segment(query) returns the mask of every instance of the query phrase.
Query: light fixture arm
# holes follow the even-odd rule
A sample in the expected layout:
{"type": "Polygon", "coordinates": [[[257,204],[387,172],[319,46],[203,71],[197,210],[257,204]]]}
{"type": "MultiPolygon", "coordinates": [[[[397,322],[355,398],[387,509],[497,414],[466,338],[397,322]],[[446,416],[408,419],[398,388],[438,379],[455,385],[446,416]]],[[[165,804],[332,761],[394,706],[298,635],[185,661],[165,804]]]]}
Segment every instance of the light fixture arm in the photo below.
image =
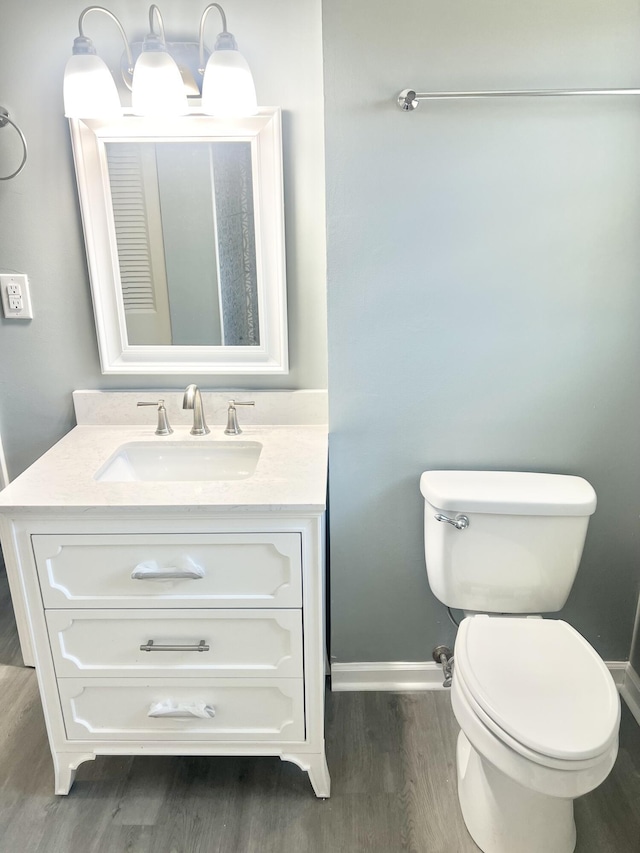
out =
{"type": "Polygon", "coordinates": [[[114,21],[120,32],[125,46],[129,73],[132,74],[134,62],[128,40],[124,29],[118,18],[109,10],[100,6],[91,6],[85,8],[80,14],[78,24],[79,36],[83,41],[87,42],[88,40],[84,32],[83,25],[85,17],[89,12],[96,11],[104,13],[114,21]]]}
{"type": "Polygon", "coordinates": [[[160,32],[159,34],[162,42],[166,45],[166,38],[163,18],[159,8],[156,4],[152,4],[149,8],[149,21],[150,33],[155,35],[154,24],[154,14],[157,19],[160,32]]]}
{"type": "Polygon", "coordinates": [[[232,34],[228,32],[227,27],[226,15],[222,7],[217,3],[210,3],[204,10],[201,17],[199,28],[199,70],[200,74],[204,74],[205,67],[204,56],[204,28],[207,17],[210,11],[215,8],[219,11],[222,19],[222,32],[218,37],[219,42],[222,36],[223,44],[217,43],[215,49],[237,49],[237,44],[232,34]]]}

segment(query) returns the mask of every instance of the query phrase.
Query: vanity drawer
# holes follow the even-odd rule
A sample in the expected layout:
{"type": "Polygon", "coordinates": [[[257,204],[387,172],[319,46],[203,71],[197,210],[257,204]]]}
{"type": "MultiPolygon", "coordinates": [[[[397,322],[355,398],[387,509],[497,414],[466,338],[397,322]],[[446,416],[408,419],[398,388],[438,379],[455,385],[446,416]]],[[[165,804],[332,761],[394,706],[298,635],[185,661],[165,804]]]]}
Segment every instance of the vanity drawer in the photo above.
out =
{"type": "Polygon", "coordinates": [[[254,610],[246,609],[209,611],[191,610],[85,610],[47,610],[46,618],[56,673],[59,678],[90,676],[157,677],[164,675],[176,677],[200,677],[205,676],[302,678],[302,616],[300,610],[254,610]],[[154,646],[186,646],[188,649],[163,649],[141,650],[151,639],[154,646]],[[198,652],[198,645],[203,640],[208,648],[198,652]]]}
{"type": "Polygon", "coordinates": [[[31,536],[44,603],[46,608],[167,607],[259,607],[301,607],[301,538],[299,533],[244,533],[236,534],[35,535],[31,536]]]}
{"type": "Polygon", "coordinates": [[[121,679],[90,678],[59,680],[58,687],[67,736],[70,740],[141,740],[145,741],[214,739],[220,741],[303,741],[305,736],[304,721],[303,680],[298,679],[121,679]],[[177,716],[150,716],[152,709],[169,705],[173,707],[177,716]],[[205,716],[193,716],[203,709],[205,716]]]}

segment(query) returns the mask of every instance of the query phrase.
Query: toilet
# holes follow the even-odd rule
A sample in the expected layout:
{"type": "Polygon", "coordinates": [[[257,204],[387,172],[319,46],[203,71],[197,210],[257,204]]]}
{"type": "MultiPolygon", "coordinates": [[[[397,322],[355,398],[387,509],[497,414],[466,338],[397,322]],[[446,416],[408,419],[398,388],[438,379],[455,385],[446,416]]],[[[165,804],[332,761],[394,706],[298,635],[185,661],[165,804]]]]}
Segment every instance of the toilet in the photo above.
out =
{"type": "Polygon", "coordinates": [[[458,793],[462,814],[470,835],[484,853],[573,853],[576,839],[572,800],[596,788],[610,773],[617,755],[621,700],[605,663],[583,637],[565,621],[539,616],[563,608],[578,570],[590,516],[595,512],[596,496],[590,484],[580,477],[554,474],[466,471],[425,471],[419,483],[425,503],[424,528],[426,568],[431,589],[442,604],[465,612],[455,643],[451,702],[460,730],[457,746],[458,793]]]}

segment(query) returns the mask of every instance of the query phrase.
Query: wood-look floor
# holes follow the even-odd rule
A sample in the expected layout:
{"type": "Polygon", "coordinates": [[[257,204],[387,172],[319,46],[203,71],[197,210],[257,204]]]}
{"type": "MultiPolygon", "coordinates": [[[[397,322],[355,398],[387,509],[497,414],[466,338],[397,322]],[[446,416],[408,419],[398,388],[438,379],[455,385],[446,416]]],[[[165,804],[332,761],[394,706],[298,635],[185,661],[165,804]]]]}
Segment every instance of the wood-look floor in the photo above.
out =
{"type": "MultiPolygon", "coordinates": [[[[0,853],[348,853],[367,850],[373,853],[472,853],[478,849],[466,833],[457,805],[454,758],[457,729],[447,691],[416,694],[368,693],[327,694],[327,744],[333,791],[330,800],[316,800],[305,773],[278,758],[102,757],[81,766],[69,797],[53,796],[53,772],[34,672],[22,667],[4,576],[0,585],[0,853]]],[[[620,752],[612,774],[601,787],[577,802],[578,853],[640,853],[640,731],[625,707],[620,752]]]]}

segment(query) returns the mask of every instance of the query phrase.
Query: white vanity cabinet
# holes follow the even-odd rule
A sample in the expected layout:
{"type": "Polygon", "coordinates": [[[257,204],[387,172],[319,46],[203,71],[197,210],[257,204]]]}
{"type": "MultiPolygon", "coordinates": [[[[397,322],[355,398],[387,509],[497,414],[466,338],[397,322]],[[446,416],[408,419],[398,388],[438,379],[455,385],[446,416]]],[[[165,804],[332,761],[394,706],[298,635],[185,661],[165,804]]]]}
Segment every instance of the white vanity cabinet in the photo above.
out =
{"type": "Polygon", "coordinates": [[[13,587],[21,587],[55,769],[56,794],[68,794],[78,765],[99,755],[116,754],[237,755],[277,755],[307,770],[317,797],[328,797],[330,784],[324,749],[324,513],[246,512],[138,507],[121,509],[3,511],[1,524],[3,549],[13,587]]]}

